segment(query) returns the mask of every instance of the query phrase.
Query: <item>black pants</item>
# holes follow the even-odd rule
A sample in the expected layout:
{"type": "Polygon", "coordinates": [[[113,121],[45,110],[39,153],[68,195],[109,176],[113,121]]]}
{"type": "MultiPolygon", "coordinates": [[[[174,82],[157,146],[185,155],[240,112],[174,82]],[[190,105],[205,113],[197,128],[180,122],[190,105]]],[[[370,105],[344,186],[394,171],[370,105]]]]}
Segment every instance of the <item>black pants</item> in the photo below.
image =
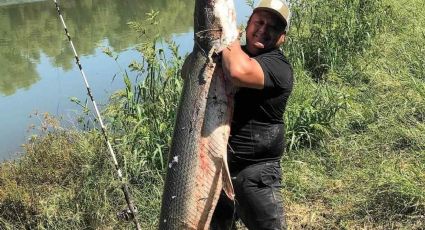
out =
{"type": "Polygon", "coordinates": [[[236,229],[233,222],[239,217],[249,230],[277,230],[286,229],[283,204],[281,193],[281,186],[282,172],[279,162],[268,162],[252,165],[247,167],[238,172],[232,173],[232,180],[235,191],[235,203],[228,199],[224,193],[221,194],[211,222],[211,230],[223,230],[236,229]]]}

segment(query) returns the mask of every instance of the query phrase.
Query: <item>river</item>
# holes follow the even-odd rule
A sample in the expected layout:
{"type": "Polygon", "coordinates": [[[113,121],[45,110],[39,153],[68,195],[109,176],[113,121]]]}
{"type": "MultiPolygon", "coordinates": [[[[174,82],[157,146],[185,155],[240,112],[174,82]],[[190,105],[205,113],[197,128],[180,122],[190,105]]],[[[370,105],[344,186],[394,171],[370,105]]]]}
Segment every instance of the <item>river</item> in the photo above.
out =
{"type": "MultiPolygon", "coordinates": [[[[22,146],[31,136],[37,134],[44,112],[56,117],[67,127],[78,127],[77,119],[82,113],[81,107],[70,101],[71,96],[84,102],[87,98],[85,87],[79,71],[74,62],[73,55],[63,31],[53,0],[0,0],[0,161],[17,158],[23,151],[22,146]]],[[[142,42],[140,36],[126,25],[131,21],[143,22],[152,10],[159,11],[158,19],[160,23],[157,30],[162,38],[174,40],[179,46],[180,54],[184,55],[193,48],[193,17],[194,1],[186,0],[68,0],[59,2],[66,23],[77,50],[95,98],[100,105],[106,104],[111,93],[123,87],[122,72],[132,60],[141,60],[140,54],[134,50],[135,45],[142,42]],[[119,55],[117,61],[102,52],[106,47],[119,55]]],[[[251,8],[244,1],[237,0],[235,4],[238,12],[238,24],[245,24],[251,8]]],[[[130,73],[130,78],[135,79],[135,74],[130,73]]]]}

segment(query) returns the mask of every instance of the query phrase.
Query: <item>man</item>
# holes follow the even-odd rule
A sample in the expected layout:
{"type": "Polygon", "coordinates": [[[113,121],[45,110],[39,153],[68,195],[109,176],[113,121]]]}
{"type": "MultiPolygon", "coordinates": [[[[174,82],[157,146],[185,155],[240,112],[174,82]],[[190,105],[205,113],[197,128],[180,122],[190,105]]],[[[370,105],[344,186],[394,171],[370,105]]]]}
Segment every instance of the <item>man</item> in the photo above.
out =
{"type": "Polygon", "coordinates": [[[292,90],[293,84],[292,68],[278,47],[284,43],[289,26],[290,12],[287,4],[279,0],[261,0],[254,10],[248,22],[246,30],[246,45],[241,47],[238,40],[222,51],[222,62],[225,72],[239,89],[235,96],[234,116],[232,122],[228,148],[229,166],[235,191],[235,205],[225,196],[221,196],[214,213],[210,229],[229,229],[233,226],[235,217],[239,217],[248,229],[252,230],[271,229],[286,229],[281,192],[281,177],[280,159],[284,151],[284,130],[283,115],[288,98],[292,90]]]}

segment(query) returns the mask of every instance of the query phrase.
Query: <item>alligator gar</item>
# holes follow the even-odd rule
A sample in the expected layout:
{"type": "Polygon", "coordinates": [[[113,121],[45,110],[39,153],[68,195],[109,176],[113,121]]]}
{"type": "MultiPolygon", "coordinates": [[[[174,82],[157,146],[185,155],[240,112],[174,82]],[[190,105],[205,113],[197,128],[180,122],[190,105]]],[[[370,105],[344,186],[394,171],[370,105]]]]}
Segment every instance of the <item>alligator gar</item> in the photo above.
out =
{"type": "Polygon", "coordinates": [[[164,187],[159,225],[159,229],[177,230],[182,229],[209,229],[211,218],[220,194],[223,189],[232,200],[234,195],[227,164],[227,146],[233,109],[233,89],[227,82],[219,57],[216,53],[223,49],[238,38],[238,34],[233,0],[196,0],[194,16],[194,44],[193,51],[186,59],[182,69],[184,84],[176,119],[171,147],[169,155],[167,172],[164,187]]]}

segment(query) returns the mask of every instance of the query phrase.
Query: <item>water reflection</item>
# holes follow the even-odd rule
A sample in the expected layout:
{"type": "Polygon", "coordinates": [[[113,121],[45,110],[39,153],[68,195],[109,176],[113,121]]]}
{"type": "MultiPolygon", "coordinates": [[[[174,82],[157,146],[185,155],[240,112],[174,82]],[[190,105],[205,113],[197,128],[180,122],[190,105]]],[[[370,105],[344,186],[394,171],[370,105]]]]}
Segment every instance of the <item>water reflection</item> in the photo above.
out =
{"type": "Polygon", "coordinates": [[[17,89],[22,88],[28,89],[31,85],[37,82],[40,78],[37,73],[35,69],[36,65],[28,59],[30,58],[24,56],[15,49],[2,49],[0,52],[0,64],[3,68],[0,68],[0,92],[5,95],[12,95],[17,89]]]}
{"type": "MultiPolygon", "coordinates": [[[[73,57],[70,53],[61,25],[58,20],[56,11],[52,1],[24,1],[27,4],[15,4],[23,1],[16,0],[14,1],[2,1],[3,5],[0,9],[0,58],[0,77],[0,93],[6,96],[14,94],[17,90],[22,88],[27,89],[41,79],[36,70],[36,64],[40,62],[40,55],[45,55],[50,58],[52,65],[69,71],[73,66],[73,57]]],[[[130,21],[140,21],[145,17],[146,13],[152,10],[160,10],[159,16],[161,23],[159,28],[160,36],[169,37],[173,34],[187,32],[192,27],[192,19],[193,1],[185,0],[155,0],[149,1],[127,0],[69,0],[60,2],[69,31],[81,56],[94,54],[97,46],[100,42],[107,40],[109,45],[118,52],[140,41],[132,30],[127,29],[126,23],[130,21]]],[[[148,35],[155,36],[151,31],[147,31],[148,35]]]]}
{"type": "MultiPolygon", "coordinates": [[[[0,160],[15,158],[15,152],[22,152],[20,146],[34,132],[26,130],[33,124],[39,126],[39,120],[28,117],[36,111],[42,113],[47,112],[61,119],[62,124],[73,127],[77,116],[81,113],[81,108],[70,102],[69,97],[76,97],[83,101],[87,98],[85,88],[64,33],[52,0],[0,0],[0,143],[0,160]]],[[[95,97],[101,108],[106,103],[110,93],[124,87],[121,77],[122,70],[134,59],[141,61],[140,54],[133,49],[134,45],[143,41],[146,36],[140,37],[125,24],[130,21],[143,22],[147,12],[158,9],[160,24],[154,27],[155,31],[149,30],[145,31],[146,35],[152,37],[158,33],[164,38],[170,38],[178,44],[182,55],[193,49],[193,36],[192,32],[194,1],[183,0],[59,0],[69,30],[77,49],[95,97]],[[119,55],[118,62],[102,53],[102,47],[109,47],[119,55]]],[[[244,1],[235,1],[238,11],[238,23],[245,23],[250,10],[244,1]]]]}

